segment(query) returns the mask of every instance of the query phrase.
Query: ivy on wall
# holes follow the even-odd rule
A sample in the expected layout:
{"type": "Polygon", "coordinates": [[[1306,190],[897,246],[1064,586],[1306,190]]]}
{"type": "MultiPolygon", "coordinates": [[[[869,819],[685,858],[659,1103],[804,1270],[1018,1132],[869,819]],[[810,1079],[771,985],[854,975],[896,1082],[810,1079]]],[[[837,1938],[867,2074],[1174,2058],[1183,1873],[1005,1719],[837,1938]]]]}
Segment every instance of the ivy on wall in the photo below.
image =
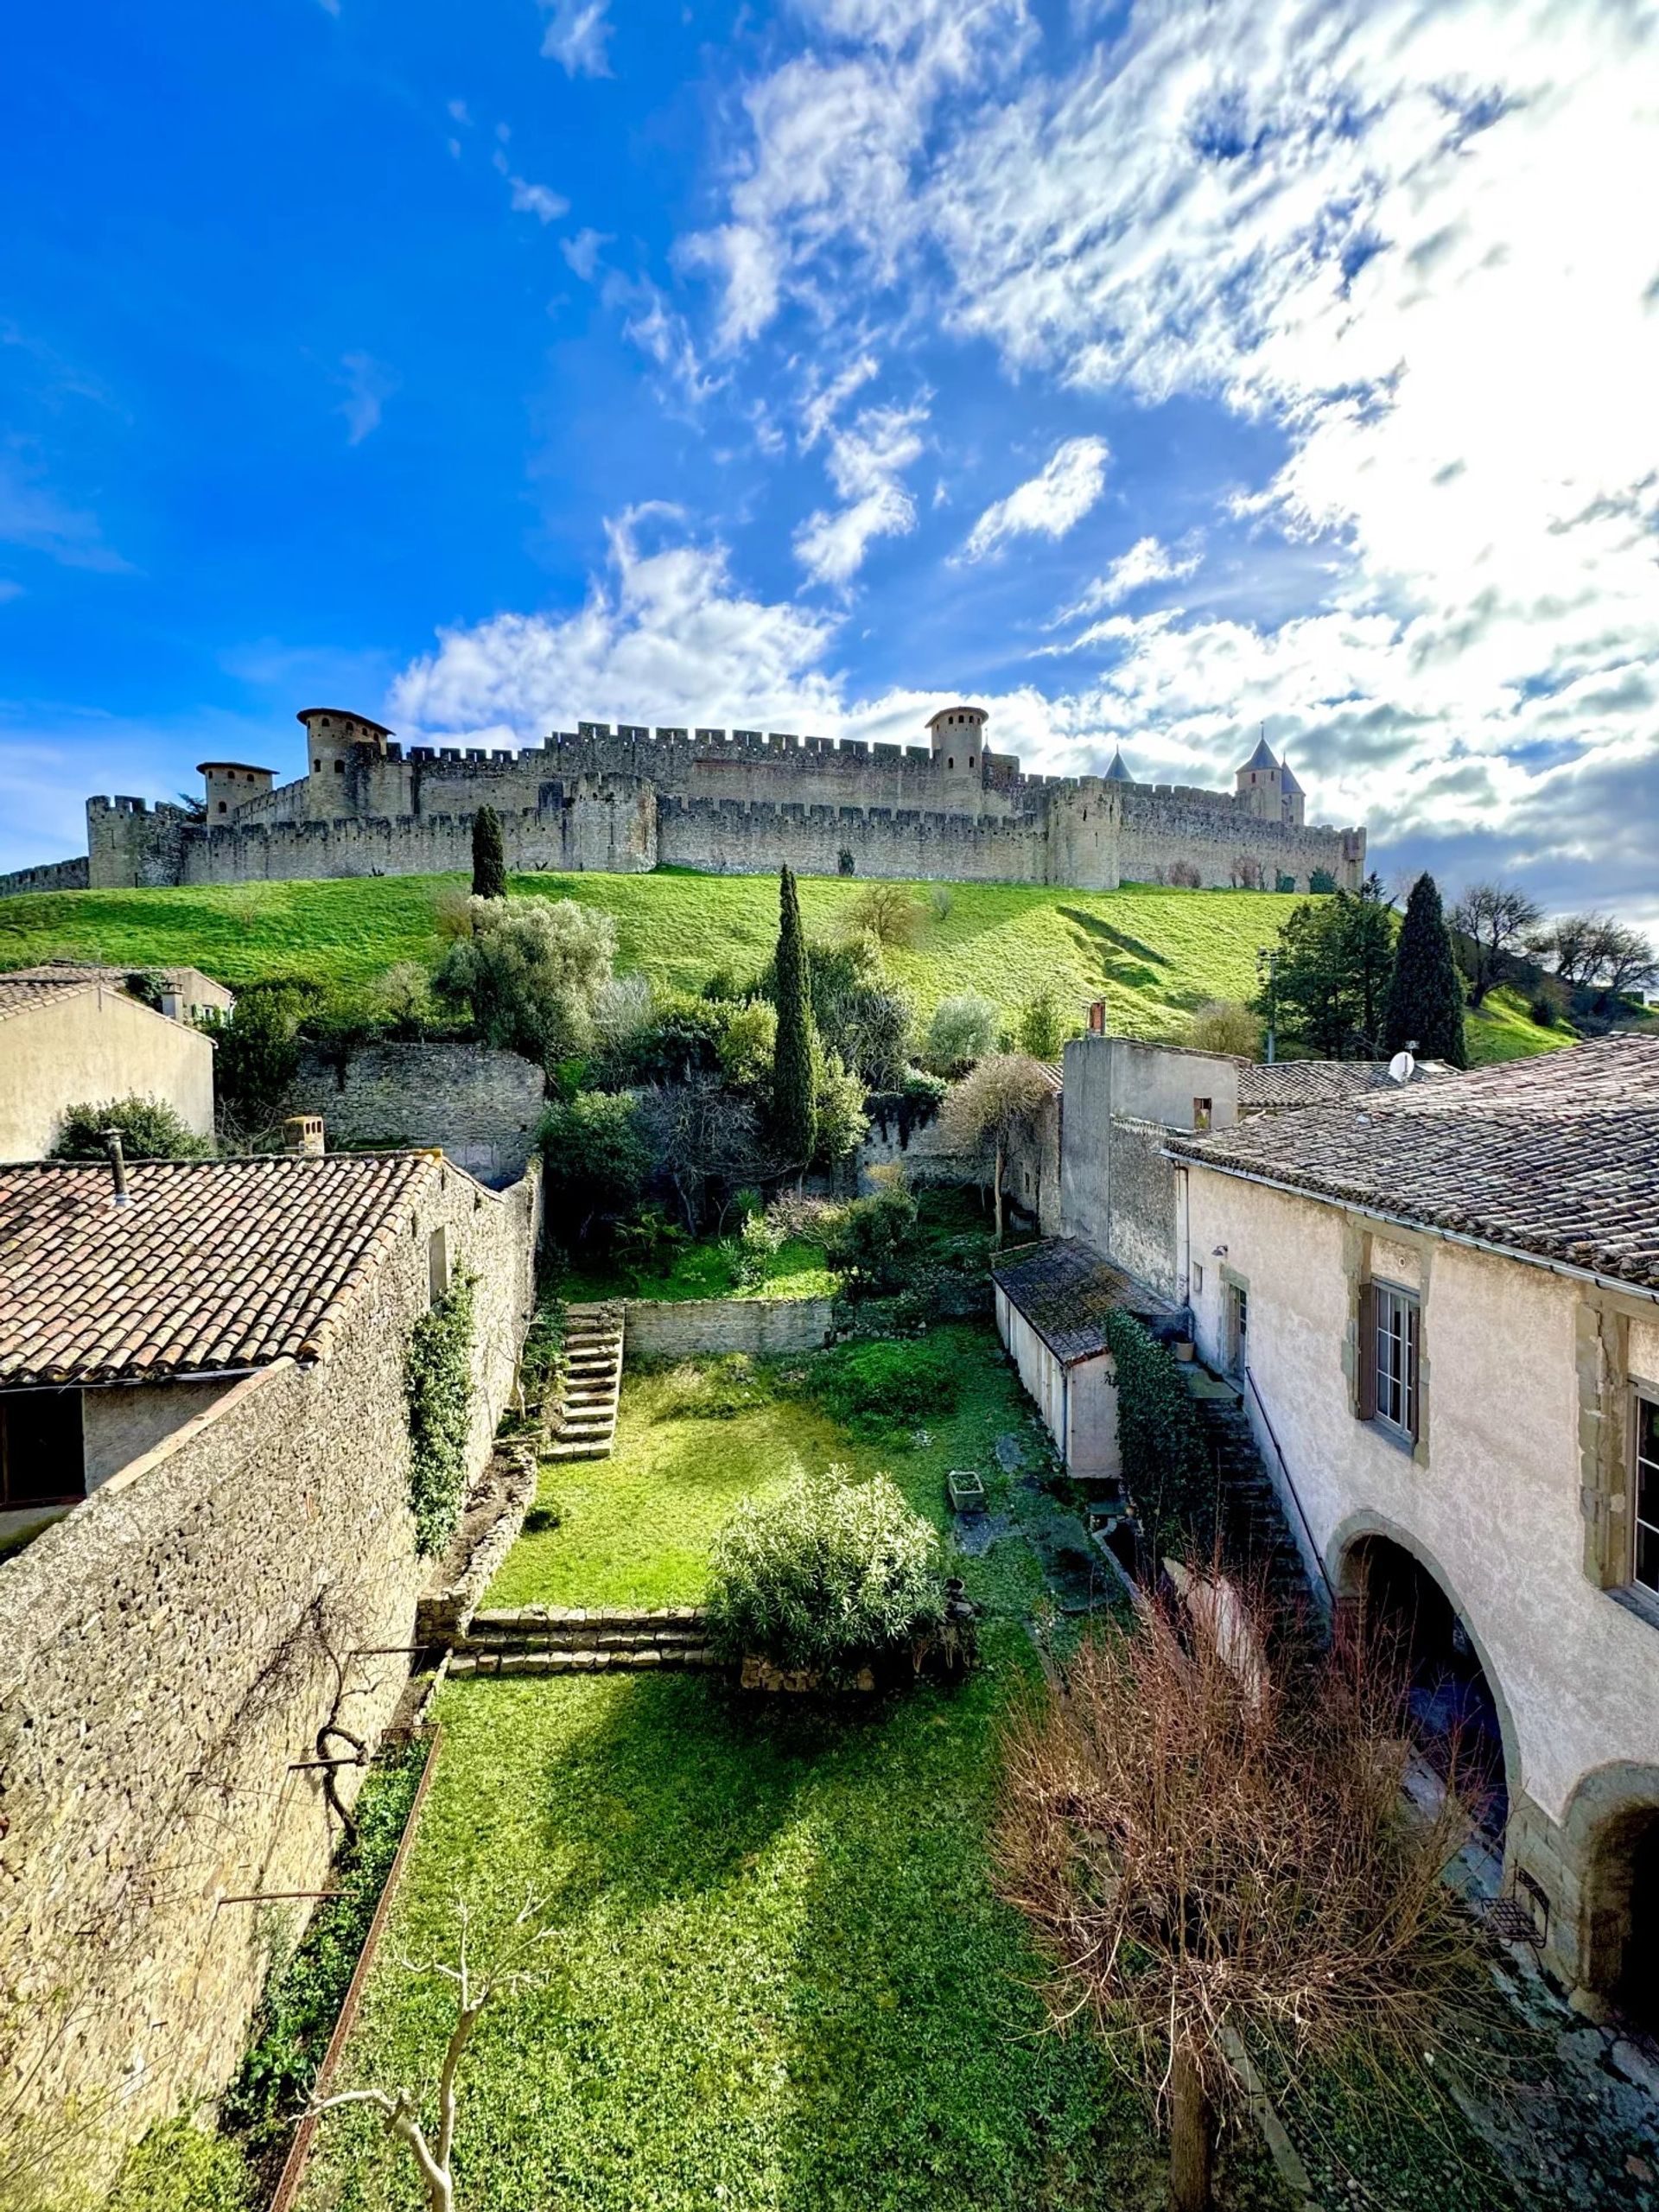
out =
{"type": "Polygon", "coordinates": [[[1178,1362],[1138,1319],[1115,1307],[1104,1315],[1104,1330],[1116,1370],[1119,1435],[1125,1478],[1143,1525],[1161,1550],[1207,1550],[1215,1539],[1215,1502],[1203,1431],[1178,1362]]]}
{"type": "Polygon", "coordinates": [[[458,1522],[462,1497],[473,1383],[471,1360],[474,1330],[474,1277],[458,1274],[447,1293],[417,1319],[412,1331],[405,1365],[405,1387],[410,1446],[410,1501],[416,1524],[417,1552],[427,1557],[442,1550],[458,1522]]]}

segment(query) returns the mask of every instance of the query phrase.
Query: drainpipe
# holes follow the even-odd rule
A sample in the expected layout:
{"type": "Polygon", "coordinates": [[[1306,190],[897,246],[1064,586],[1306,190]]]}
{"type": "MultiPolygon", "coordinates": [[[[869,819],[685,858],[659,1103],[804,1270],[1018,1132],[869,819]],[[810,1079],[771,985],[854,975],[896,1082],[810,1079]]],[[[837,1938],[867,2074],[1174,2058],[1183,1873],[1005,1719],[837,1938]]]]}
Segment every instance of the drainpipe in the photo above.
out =
{"type": "Polygon", "coordinates": [[[107,1147],[113,1180],[113,1204],[124,1208],[130,1203],[127,1171],[124,1154],[122,1133],[117,1128],[111,1128],[100,1133],[107,1147]]]}

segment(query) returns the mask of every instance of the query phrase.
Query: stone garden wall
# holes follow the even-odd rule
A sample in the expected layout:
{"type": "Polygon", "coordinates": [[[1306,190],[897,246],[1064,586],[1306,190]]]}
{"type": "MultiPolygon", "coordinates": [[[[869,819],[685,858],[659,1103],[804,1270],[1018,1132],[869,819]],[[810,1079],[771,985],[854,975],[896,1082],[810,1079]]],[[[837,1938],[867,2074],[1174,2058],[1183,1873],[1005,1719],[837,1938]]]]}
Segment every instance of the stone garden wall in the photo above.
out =
{"type": "Polygon", "coordinates": [[[702,1354],[789,1354],[817,1350],[829,1342],[833,1328],[833,1304],[829,1296],[795,1300],[782,1299],[664,1300],[628,1300],[624,1343],[626,1358],[678,1359],[702,1354]]]}
{"type": "Polygon", "coordinates": [[[286,1110],[322,1116],[331,1148],[354,1144],[440,1146],[456,1164],[496,1189],[524,1174],[544,1103],[543,1073],[526,1059],[474,1043],[380,1043],[359,1048],[340,1067],[307,1049],[286,1110]]]}
{"type": "Polygon", "coordinates": [[[304,1897],[250,1904],[234,1899],[321,1888],[339,1836],[315,1770],[315,1732],[335,1704],[334,1657],[345,1666],[344,1726],[372,1745],[385,1726],[409,1672],[408,1646],[426,1564],[415,1555],[404,1370],[410,1326],[429,1303],[429,1236],[442,1227],[453,1264],[478,1277],[469,1475],[482,1468],[510,1389],[531,1301],[540,1191],[534,1177],[497,1196],[447,1165],[423,1182],[326,1360],[303,1366],[283,1360],[238,1383],[0,1568],[0,2116],[51,2144],[49,2171],[63,2190],[83,2171],[96,2182],[149,2123],[221,2088],[234,2071],[270,1959],[294,1942],[313,1909],[304,1897]]]}

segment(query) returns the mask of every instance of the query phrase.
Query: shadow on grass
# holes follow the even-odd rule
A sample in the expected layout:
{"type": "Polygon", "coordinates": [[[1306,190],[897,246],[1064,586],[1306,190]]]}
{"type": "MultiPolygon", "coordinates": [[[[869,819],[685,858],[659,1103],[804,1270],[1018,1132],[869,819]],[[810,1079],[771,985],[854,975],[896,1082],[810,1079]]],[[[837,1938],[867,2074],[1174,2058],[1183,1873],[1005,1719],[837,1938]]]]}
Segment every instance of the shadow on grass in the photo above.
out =
{"type": "Polygon", "coordinates": [[[1081,907],[1063,905],[1058,911],[1076,930],[1084,950],[1097,960],[1103,981],[1138,991],[1156,988],[1164,981],[1160,971],[1170,969],[1174,964],[1169,956],[1099,919],[1081,907]]]}

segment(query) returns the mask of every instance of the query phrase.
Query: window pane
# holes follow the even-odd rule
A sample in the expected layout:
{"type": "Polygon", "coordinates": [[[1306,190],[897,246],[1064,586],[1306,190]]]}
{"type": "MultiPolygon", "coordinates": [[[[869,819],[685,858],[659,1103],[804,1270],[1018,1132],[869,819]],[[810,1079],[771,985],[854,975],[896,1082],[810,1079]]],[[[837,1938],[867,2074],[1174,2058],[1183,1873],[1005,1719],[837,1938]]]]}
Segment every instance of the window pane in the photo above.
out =
{"type": "Polygon", "coordinates": [[[1637,1584],[1659,1592],[1659,1402],[1645,1399],[1636,1400],[1637,1435],[1634,1576],[1637,1584]]]}
{"type": "Polygon", "coordinates": [[[0,1399],[0,1471],[3,1471],[0,1503],[10,1507],[56,1502],[84,1495],[85,1482],[79,1392],[74,1390],[9,1393],[0,1399]]]}
{"type": "Polygon", "coordinates": [[[1416,1300],[1382,1285],[1374,1287],[1375,1315],[1376,1411],[1379,1420],[1414,1439],[1417,1427],[1417,1382],[1416,1300]]]}

